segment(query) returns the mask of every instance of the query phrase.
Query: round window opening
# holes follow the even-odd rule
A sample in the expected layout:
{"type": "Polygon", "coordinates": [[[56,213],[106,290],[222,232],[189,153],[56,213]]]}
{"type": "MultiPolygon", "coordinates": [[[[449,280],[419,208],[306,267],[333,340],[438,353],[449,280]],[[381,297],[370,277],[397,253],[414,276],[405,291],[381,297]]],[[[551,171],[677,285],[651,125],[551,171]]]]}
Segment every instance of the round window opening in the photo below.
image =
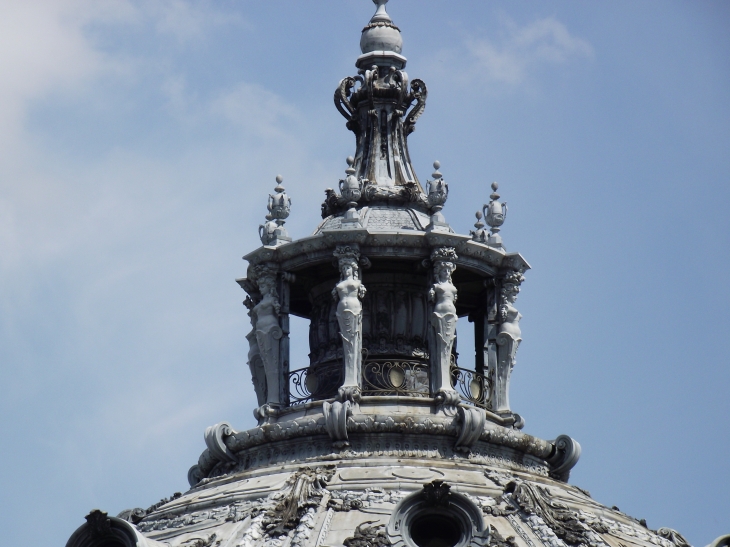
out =
{"type": "Polygon", "coordinates": [[[459,543],[463,535],[461,528],[458,521],[452,517],[445,515],[431,514],[427,514],[418,517],[413,520],[410,526],[410,535],[414,543],[419,547],[453,547],[459,543]]]}

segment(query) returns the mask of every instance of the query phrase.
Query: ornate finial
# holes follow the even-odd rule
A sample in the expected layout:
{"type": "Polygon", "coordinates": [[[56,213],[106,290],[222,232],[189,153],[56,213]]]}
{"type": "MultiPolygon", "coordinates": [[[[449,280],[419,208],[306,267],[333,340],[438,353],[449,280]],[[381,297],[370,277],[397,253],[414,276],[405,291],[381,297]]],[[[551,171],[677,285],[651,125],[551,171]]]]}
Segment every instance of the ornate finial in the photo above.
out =
{"type": "Polygon", "coordinates": [[[432,174],[434,180],[428,181],[427,185],[428,191],[428,203],[432,211],[431,222],[426,230],[430,231],[452,231],[441,212],[448,196],[448,185],[443,179],[443,174],[439,171],[440,165],[440,161],[436,161],[432,164],[435,170],[432,174]]]}
{"type": "Polygon", "coordinates": [[[501,203],[498,201],[501,196],[497,193],[498,185],[497,181],[490,184],[493,191],[490,197],[491,201],[483,206],[484,215],[486,222],[491,228],[491,232],[486,241],[487,244],[498,247],[503,247],[501,236],[499,234],[500,228],[506,219],[507,209],[507,202],[501,203]]]}
{"type": "Polygon", "coordinates": [[[491,184],[491,187],[493,191],[493,192],[490,196],[491,201],[492,200],[498,200],[501,196],[496,192],[499,186],[497,182],[496,181],[491,184]]]}
{"type": "Polygon", "coordinates": [[[405,68],[406,60],[401,54],[403,41],[401,35],[400,30],[393,22],[386,9],[387,0],[372,0],[377,6],[377,10],[368,24],[363,29],[360,44],[362,54],[355,65],[363,69],[376,64],[380,66],[393,66],[399,69],[405,68]]]}
{"type": "Polygon", "coordinates": [[[292,241],[284,227],[285,220],[289,217],[291,206],[291,200],[285,192],[285,188],[282,186],[283,178],[281,175],[276,175],[276,181],[275,194],[270,194],[267,207],[269,212],[265,217],[267,221],[265,224],[259,226],[259,235],[263,245],[274,246],[287,242],[292,241]]]}
{"type": "Polygon", "coordinates": [[[470,235],[472,236],[472,240],[478,242],[483,243],[487,243],[487,231],[484,229],[485,225],[482,221],[483,215],[481,211],[477,211],[475,214],[477,221],[474,226],[477,230],[470,230],[470,235]]]}
{"type": "Polygon", "coordinates": [[[355,177],[354,160],[353,156],[348,156],[346,160],[348,167],[346,170],[346,178],[339,181],[340,192],[343,198],[347,201],[348,208],[342,220],[342,227],[360,227],[360,219],[356,209],[357,203],[362,196],[363,185],[363,181],[359,180],[355,177]]]}

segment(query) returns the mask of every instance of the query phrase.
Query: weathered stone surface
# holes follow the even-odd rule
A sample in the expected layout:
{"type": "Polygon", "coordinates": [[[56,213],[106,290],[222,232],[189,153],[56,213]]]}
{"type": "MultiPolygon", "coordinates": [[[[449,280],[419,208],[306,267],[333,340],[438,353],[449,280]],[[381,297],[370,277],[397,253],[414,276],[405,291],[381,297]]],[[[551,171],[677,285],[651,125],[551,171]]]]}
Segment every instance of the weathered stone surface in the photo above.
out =
{"type": "MultiPolygon", "coordinates": [[[[148,507],[126,510],[116,517],[92,510],[66,547],[537,547],[690,547],[684,537],[673,529],[649,530],[644,523],[593,501],[588,493],[566,483],[580,455],[580,444],[564,434],[549,442],[520,431],[525,423],[509,404],[510,380],[522,334],[516,300],[529,265],[519,253],[506,253],[500,233],[507,211],[495,184],[470,236],[454,233],[442,212],[450,190],[437,162],[424,192],[409,158],[407,139],[424,110],[427,94],[426,84],[405,74],[400,33],[385,9],[386,0],[375,0],[378,10],[362,34],[358,76],[343,78],[335,93],[335,105],[356,137],[356,151],[347,161],[346,177],[325,191],[321,222],[312,235],[292,242],[284,226],[292,207],[279,176],[274,193],[269,195],[266,220],[258,230],[263,246],[247,255],[247,277],[236,280],[246,292],[250,321],[248,361],[257,398],[257,427],[238,432],[226,421],[210,427],[204,433],[205,448],[188,473],[190,488],[148,507]],[[290,371],[289,315],[309,318],[309,366],[290,371]],[[468,317],[475,328],[475,347],[457,349],[457,317],[468,317]]],[[[712,547],[727,547],[728,537],[719,539],[712,547]]]]}

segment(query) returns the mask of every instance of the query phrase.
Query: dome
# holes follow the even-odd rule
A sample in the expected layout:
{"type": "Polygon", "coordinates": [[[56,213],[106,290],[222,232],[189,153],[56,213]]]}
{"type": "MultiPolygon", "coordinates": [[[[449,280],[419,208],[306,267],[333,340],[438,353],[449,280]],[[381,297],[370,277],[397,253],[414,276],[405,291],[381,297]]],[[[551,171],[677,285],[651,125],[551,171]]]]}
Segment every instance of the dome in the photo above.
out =
{"type": "Polygon", "coordinates": [[[131,508],[114,517],[94,509],[66,544],[75,547],[690,547],[683,535],[670,528],[649,529],[646,523],[591,499],[590,493],[568,482],[581,454],[581,445],[566,434],[543,440],[524,431],[525,421],[510,405],[510,380],[522,338],[517,299],[530,266],[518,252],[507,252],[500,233],[508,212],[495,183],[470,235],[455,233],[443,212],[450,191],[438,160],[424,188],[418,180],[408,152],[408,139],[426,106],[427,86],[399,69],[400,36],[379,0],[376,15],[363,33],[363,55],[381,62],[339,82],[334,103],[355,136],[356,150],[336,188],[325,189],[321,223],[310,237],[291,239],[285,225],[293,206],[280,175],[268,199],[266,221],[258,228],[262,245],[243,258],[249,263],[246,277],[235,280],[245,292],[250,324],[247,360],[254,388],[256,427],[240,431],[223,421],[204,430],[204,449],[188,473],[189,488],[146,508],[131,508]],[[309,354],[291,357],[290,316],[309,320],[309,354]],[[468,317],[474,329],[474,351],[456,351],[458,317],[468,317]],[[293,370],[290,364],[305,359],[308,366],[293,370]],[[389,47],[383,55],[373,48],[389,47]]]}

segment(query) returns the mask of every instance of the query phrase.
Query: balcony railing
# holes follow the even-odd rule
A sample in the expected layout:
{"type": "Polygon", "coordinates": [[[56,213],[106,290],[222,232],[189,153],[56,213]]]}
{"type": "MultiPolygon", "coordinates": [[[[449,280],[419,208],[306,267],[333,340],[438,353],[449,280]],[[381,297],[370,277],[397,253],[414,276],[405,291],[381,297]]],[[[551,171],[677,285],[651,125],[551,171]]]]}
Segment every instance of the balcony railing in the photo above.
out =
{"type": "Polygon", "coordinates": [[[367,395],[385,395],[425,397],[430,396],[429,381],[429,368],[427,363],[417,361],[395,360],[382,360],[374,359],[363,362],[362,377],[362,394],[367,395]]]}
{"type": "Polygon", "coordinates": [[[289,387],[290,399],[289,404],[294,405],[304,403],[313,400],[319,400],[331,398],[336,395],[338,387],[342,385],[343,379],[342,363],[337,362],[294,370],[289,373],[289,387]]]}
{"type": "MultiPolygon", "coordinates": [[[[371,359],[364,362],[362,366],[362,394],[368,396],[403,396],[430,397],[430,383],[429,364],[421,361],[415,361],[392,359],[371,359]]],[[[342,362],[334,362],[295,370],[289,373],[289,404],[293,405],[335,397],[343,379],[342,362]]],[[[451,383],[464,402],[487,410],[491,409],[492,382],[488,377],[471,370],[461,368],[453,364],[451,368],[451,383]]]]}
{"type": "Polygon", "coordinates": [[[461,396],[463,401],[467,403],[487,410],[491,410],[491,404],[492,382],[488,377],[471,370],[461,368],[452,364],[451,369],[451,381],[452,385],[461,396]]]}

